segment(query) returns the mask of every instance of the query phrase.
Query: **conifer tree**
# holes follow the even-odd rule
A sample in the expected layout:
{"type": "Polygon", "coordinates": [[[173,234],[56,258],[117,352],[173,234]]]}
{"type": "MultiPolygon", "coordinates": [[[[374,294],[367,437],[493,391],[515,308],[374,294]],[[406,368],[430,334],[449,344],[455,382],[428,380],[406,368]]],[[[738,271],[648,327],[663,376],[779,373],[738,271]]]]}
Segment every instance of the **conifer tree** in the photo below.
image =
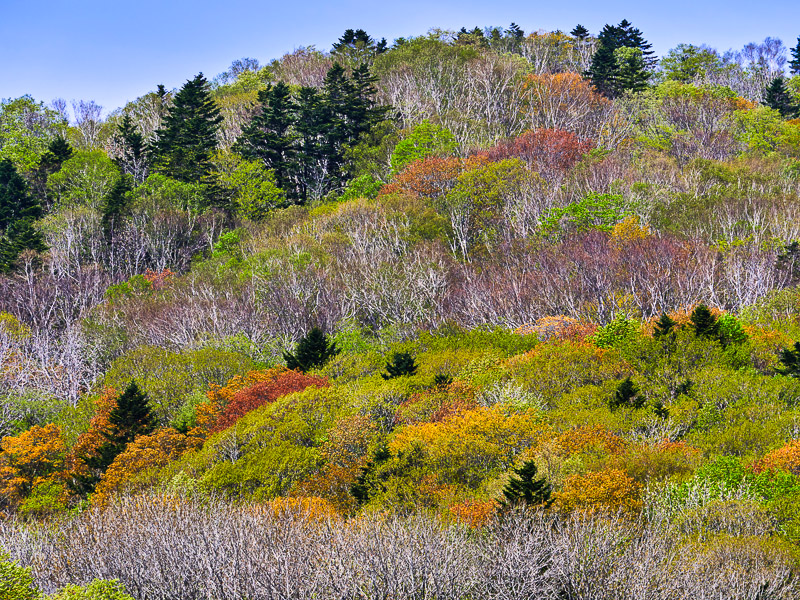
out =
{"type": "Polygon", "coordinates": [[[800,378],[800,342],[795,342],[792,348],[781,349],[779,356],[779,359],[782,366],[775,369],[778,373],[796,378],[800,378]]]}
{"type": "Polygon", "coordinates": [[[571,36],[576,38],[582,41],[589,37],[590,33],[588,29],[579,23],[570,33],[571,36]]]}
{"type": "Polygon", "coordinates": [[[618,26],[605,25],[598,37],[598,47],[592,58],[591,65],[585,74],[599,92],[609,97],[614,97],[627,90],[636,91],[649,76],[649,72],[655,64],[656,60],[651,49],[652,45],[645,41],[640,30],[634,27],[626,20],[622,20],[618,26]],[[620,48],[638,48],[641,52],[641,63],[632,60],[628,52],[618,56],[615,51],[620,48]],[[621,70],[621,60],[630,63],[621,70]]]}
{"type": "Polygon", "coordinates": [[[663,311],[660,317],[655,323],[653,335],[654,338],[665,338],[673,334],[677,323],[663,311]]]}
{"type": "Polygon", "coordinates": [[[117,132],[114,137],[115,141],[121,148],[121,155],[115,160],[122,173],[131,175],[136,184],[141,184],[147,178],[148,164],[146,146],[143,135],[139,133],[135,124],[130,116],[126,114],[117,128],[117,132]]]}
{"type": "Polygon", "coordinates": [[[164,119],[161,128],[156,131],[156,137],[151,147],[151,155],[154,167],[159,171],[172,178],[185,182],[209,182],[208,176],[211,168],[210,158],[217,145],[216,133],[222,118],[211,96],[208,82],[201,72],[194,79],[187,81],[174,97],[172,105],[164,119]]]}
{"type": "Polygon", "coordinates": [[[507,36],[515,40],[520,41],[524,38],[524,30],[520,26],[513,22],[512,22],[509,27],[505,32],[507,36]]]}
{"type": "Polygon", "coordinates": [[[647,88],[647,83],[651,75],[647,70],[641,48],[623,46],[614,50],[614,57],[616,65],[616,73],[614,77],[614,86],[618,94],[623,91],[640,92],[647,88]]]}
{"type": "Polygon", "coordinates": [[[795,118],[800,112],[800,108],[786,87],[784,77],[775,77],[765,90],[763,104],[779,112],[782,117],[788,119],[795,118]]]}
{"type": "Polygon", "coordinates": [[[537,469],[534,461],[526,461],[521,467],[513,470],[514,474],[502,491],[504,498],[499,501],[500,506],[505,509],[521,506],[540,506],[549,507],[552,503],[551,495],[552,489],[544,478],[536,479],[537,469]]]}
{"type": "Polygon", "coordinates": [[[791,75],[800,75],[800,35],[798,38],[796,46],[790,50],[792,58],[789,62],[789,67],[791,75]]]}
{"type": "Polygon", "coordinates": [[[407,352],[398,352],[393,355],[391,360],[386,365],[387,373],[382,374],[383,379],[386,380],[404,376],[412,376],[416,374],[418,368],[412,355],[407,352]]]}
{"type": "Polygon", "coordinates": [[[27,183],[17,171],[13,163],[7,159],[1,159],[0,164],[0,230],[6,230],[16,221],[22,219],[34,220],[42,216],[41,204],[29,194],[27,183]]]}
{"type": "Polygon", "coordinates": [[[639,390],[630,377],[628,377],[620,383],[609,403],[609,405],[612,411],[620,407],[636,409],[640,409],[644,407],[645,403],[644,397],[639,394],[639,390]]]}
{"type": "Polygon", "coordinates": [[[690,322],[696,336],[714,339],[718,339],[720,335],[719,326],[717,319],[711,312],[709,308],[704,304],[699,304],[693,311],[690,316],[690,322]]]}
{"type": "Polygon", "coordinates": [[[332,357],[339,353],[335,343],[329,341],[327,336],[317,327],[313,327],[298,343],[294,353],[284,351],[283,356],[288,368],[293,370],[298,369],[304,373],[311,369],[322,366],[332,357]]]}
{"type": "Polygon", "coordinates": [[[101,223],[107,239],[110,243],[114,230],[118,228],[120,219],[124,216],[128,209],[131,201],[131,193],[134,187],[134,177],[127,173],[122,173],[104,199],[102,207],[102,212],[101,223]]]}

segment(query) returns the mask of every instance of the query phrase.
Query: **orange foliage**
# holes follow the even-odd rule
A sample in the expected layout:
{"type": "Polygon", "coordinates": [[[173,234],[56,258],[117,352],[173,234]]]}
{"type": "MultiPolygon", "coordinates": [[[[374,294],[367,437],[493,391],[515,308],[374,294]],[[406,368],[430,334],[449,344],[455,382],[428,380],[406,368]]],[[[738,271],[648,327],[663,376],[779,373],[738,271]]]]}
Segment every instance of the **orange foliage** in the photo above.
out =
{"type": "Polygon", "coordinates": [[[579,510],[588,512],[605,511],[617,511],[632,512],[637,511],[642,507],[641,494],[641,486],[623,471],[618,469],[607,469],[602,471],[569,476],[565,481],[563,490],[553,495],[557,507],[565,511],[579,510]]]}
{"type": "Polygon", "coordinates": [[[248,508],[250,512],[259,513],[268,512],[280,518],[288,515],[294,518],[315,523],[325,523],[332,520],[337,520],[341,518],[333,505],[322,497],[283,497],[279,496],[264,505],[255,505],[248,508]]]}
{"type": "Polygon", "coordinates": [[[202,439],[197,437],[184,435],[171,428],[163,428],[150,435],[140,436],[126,448],[124,452],[117,456],[104,474],[92,497],[93,504],[100,506],[106,504],[115,492],[122,490],[127,483],[138,474],[149,469],[164,467],[172,461],[176,460],[187,451],[199,449],[202,445],[202,439]]]}
{"type": "Polygon", "coordinates": [[[103,433],[111,433],[112,427],[109,421],[110,412],[117,406],[117,392],[112,388],[105,388],[100,396],[95,402],[96,406],[95,413],[90,422],[88,431],[81,435],[72,449],[67,460],[67,470],[78,475],[89,475],[88,469],[81,458],[93,455],[96,451],[106,440],[103,433]]]}
{"type": "Polygon", "coordinates": [[[575,342],[584,340],[597,331],[597,326],[593,324],[584,322],[568,316],[558,315],[560,316],[546,316],[539,319],[534,323],[520,326],[514,332],[520,335],[536,334],[539,340],[544,341],[554,340],[561,341],[570,341],[575,342]]]}
{"type": "Polygon", "coordinates": [[[466,171],[482,166],[489,161],[484,157],[475,156],[465,159],[453,157],[429,157],[413,162],[394,178],[391,184],[384,186],[380,192],[381,196],[391,194],[402,193],[431,198],[439,198],[445,196],[454,186],[459,175],[466,171]]]}
{"type": "Polygon", "coordinates": [[[617,454],[623,452],[628,444],[625,440],[604,428],[598,425],[588,425],[569,430],[561,434],[552,440],[550,446],[557,454],[565,457],[580,453],[617,454]]]}
{"type": "Polygon", "coordinates": [[[165,288],[172,279],[174,273],[169,269],[166,268],[159,272],[155,272],[149,269],[146,272],[143,277],[152,284],[152,289],[157,291],[165,288]]]}
{"type": "Polygon", "coordinates": [[[786,445],[767,454],[753,465],[753,470],[757,473],[769,470],[782,470],[791,472],[800,475],[800,440],[794,440],[786,445]]]}
{"type": "Polygon", "coordinates": [[[489,523],[496,513],[499,504],[494,500],[483,501],[475,500],[468,500],[459,503],[450,505],[449,508],[450,513],[460,522],[477,529],[483,527],[489,523]]]}
{"type": "Polygon", "coordinates": [[[208,393],[209,398],[218,406],[222,407],[216,421],[210,431],[215,433],[231,426],[247,413],[288,394],[301,391],[310,386],[328,387],[328,379],[323,377],[312,377],[296,371],[289,371],[281,366],[264,372],[250,372],[242,379],[239,375],[233,379],[223,388],[216,386],[208,393]]]}
{"type": "Polygon", "coordinates": [[[498,143],[494,148],[479,152],[478,156],[484,156],[491,161],[497,161],[513,158],[518,158],[523,160],[531,167],[544,176],[553,175],[567,171],[579,161],[582,156],[593,149],[594,144],[591,140],[581,141],[574,133],[556,129],[537,129],[523,133],[521,136],[498,143]]]}
{"type": "Polygon", "coordinates": [[[36,426],[16,436],[7,436],[0,441],[0,500],[8,504],[15,504],[22,500],[35,485],[54,478],[63,467],[66,449],[59,427],[52,423],[44,427],[36,426]]]}
{"type": "Polygon", "coordinates": [[[446,386],[440,386],[414,394],[399,406],[395,419],[396,424],[411,424],[425,422],[441,422],[448,418],[476,408],[475,391],[469,384],[461,381],[455,381],[446,386]]]}

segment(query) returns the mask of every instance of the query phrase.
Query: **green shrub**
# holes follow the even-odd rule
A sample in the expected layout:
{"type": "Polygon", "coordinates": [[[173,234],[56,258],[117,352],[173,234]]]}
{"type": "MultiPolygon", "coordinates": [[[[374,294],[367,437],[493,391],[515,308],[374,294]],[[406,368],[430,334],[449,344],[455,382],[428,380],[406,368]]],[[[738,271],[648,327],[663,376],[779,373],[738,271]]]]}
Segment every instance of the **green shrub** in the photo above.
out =
{"type": "Polygon", "coordinates": [[[72,585],[68,585],[63,588],[57,593],[50,597],[50,600],[133,600],[133,597],[127,594],[125,587],[117,580],[102,580],[96,579],[84,586],[72,585]]]}
{"type": "Polygon", "coordinates": [[[40,593],[35,587],[30,567],[22,567],[15,561],[11,561],[7,554],[0,553],[0,600],[34,600],[40,598],[40,593]]]}

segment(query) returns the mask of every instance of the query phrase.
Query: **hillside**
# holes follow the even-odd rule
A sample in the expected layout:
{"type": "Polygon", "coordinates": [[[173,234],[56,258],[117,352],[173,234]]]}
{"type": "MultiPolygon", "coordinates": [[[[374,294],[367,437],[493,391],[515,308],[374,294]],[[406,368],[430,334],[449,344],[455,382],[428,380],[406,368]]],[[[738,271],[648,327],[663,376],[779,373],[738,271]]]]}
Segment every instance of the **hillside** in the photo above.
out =
{"type": "Polygon", "coordinates": [[[569,33],[502,29],[438,31],[389,43],[350,29],[326,52],[304,47],[264,65],[244,58],[210,81],[199,73],[171,92],[162,86],[104,117],[92,102],[46,106],[30,97],[0,101],[0,590],[11,598],[312,598],[797,598],[800,588],[800,51],[771,38],[729,53],[684,44],[657,58],[642,32],[625,20],[594,35],[579,25],[569,33]]]}

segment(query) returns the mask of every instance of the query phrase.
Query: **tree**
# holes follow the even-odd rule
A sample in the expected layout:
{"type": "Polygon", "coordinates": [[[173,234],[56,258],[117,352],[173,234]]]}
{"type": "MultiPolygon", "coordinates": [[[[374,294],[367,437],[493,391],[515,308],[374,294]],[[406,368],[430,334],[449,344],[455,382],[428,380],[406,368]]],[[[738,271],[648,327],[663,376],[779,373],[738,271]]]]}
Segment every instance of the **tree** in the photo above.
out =
{"type": "Polygon", "coordinates": [[[647,88],[647,82],[651,75],[644,61],[644,56],[640,48],[623,46],[614,50],[614,55],[617,71],[614,84],[618,92],[625,91],[640,92],[647,88]]]}
{"type": "Polygon", "coordinates": [[[791,52],[792,59],[789,63],[790,73],[793,75],[800,75],[800,36],[798,36],[797,45],[789,51],[791,52]]]}
{"type": "Polygon", "coordinates": [[[598,46],[586,75],[598,91],[604,95],[614,97],[627,90],[636,90],[642,83],[642,76],[646,80],[644,73],[651,70],[656,60],[651,49],[652,45],[645,41],[640,30],[636,29],[626,19],[616,26],[606,24],[598,37],[598,46]],[[619,55],[615,52],[621,48],[629,48],[641,50],[641,55],[637,56],[627,52],[619,55]]]}
{"type": "Polygon", "coordinates": [[[283,356],[288,368],[293,370],[298,369],[304,373],[311,369],[324,365],[327,360],[339,353],[335,343],[329,341],[327,335],[322,332],[318,327],[313,327],[298,343],[294,353],[284,351],[283,356]]]}
{"type": "Polygon", "coordinates": [[[386,52],[387,48],[387,43],[385,37],[378,43],[362,29],[347,29],[337,42],[333,44],[333,48],[331,53],[335,58],[343,60],[353,65],[366,64],[370,62],[379,54],[386,52]]]}
{"type": "Polygon", "coordinates": [[[720,71],[723,67],[723,62],[717,51],[703,46],[696,46],[689,44],[679,44],[676,48],[672,49],[660,60],[660,67],[666,80],[674,80],[683,83],[691,83],[698,79],[703,79],[720,71]]]}
{"type": "Polygon", "coordinates": [[[718,339],[720,334],[718,320],[711,312],[709,308],[704,304],[699,304],[693,311],[690,316],[691,326],[696,336],[714,339],[718,339]]]}
{"type": "Polygon", "coordinates": [[[0,229],[5,230],[12,224],[18,220],[25,219],[35,219],[40,217],[42,213],[41,204],[28,193],[28,186],[11,161],[3,158],[0,162],[0,229]]]}
{"type": "Polygon", "coordinates": [[[107,239],[110,243],[114,231],[119,221],[127,211],[131,203],[131,193],[134,187],[134,176],[128,173],[123,173],[117,180],[111,189],[105,197],[102,206],[102,212],[101,223],[107,239]]]}
{"type": "Polygon", "coordinates": [[[588,29],[579,23],[571,32],[570,30],[570,35],[582,41],[589,37],[590,33],[588,29]]]}
{"type": "Polygon", "coordinates": [[[383,379],[386,380],[404,376],[412,376],[416,374],[418,368],[412,355],[407,352],[398,352],[393,355],[391,360],[386,365],[387,373],[382,374],[383,379]]]}
{"type": "Polygon", "coordinates": [[[653,337],[657,339],[662,338],[667,338],[673,335],[677,324],[671,317],[664,312],[656,322],[654,326],[653,337]]]}
{"type": "Polygon", "coordinates": [[[131,175],[136,184],[142,184],[147,177],[148,167],[148,160],[144,136],[139,132],[130,115],[126,114],[117,128],[117,133],[113,138],[120,148],[120,156],[115,160],[122,173],[131,175]]]}
{"type": "Polygon", "coordinates": [[[800,342],[795,342],[792,348],[782,349],[779,354],[779,359],[782,366],[776,368],[776,371],[781,374],[797,378],[800,378],[800,342]]]}
{"type": "Polygon", "coordinates": [[[516,476],[512,475],[502,491],[504,498],[499,501],[502,508],[506,509],[521,506],[529,507],[534,506],[540,506],[549,507],[553,501],[551,497],[552,488],[544,478],[536,479],[537,469],[535,461],[525,461],[521,467],[513,470],[516,476]]]}
{"type": "Polygon", "coordinates": [[[151,147],[151,157],[155,168],[174,179],[185,182],[199,182],[208,180],[211,156],[217,144],[216,135],[219,126],[223,119],[211,96],[208,82],[201,72],[193,79],[187,81],[174,97],[172,106],[163,121],[162,127],[155,132],[156,138],[151,147]]]}
{"type": "Polygon", "coordinates": [[[775,77],[765,90],[763,104],[773,109],[778,111],[783,118],[795,118],[800,112],[800,107],[789,92],[787,88],[783,77],[775,77]]]}
{"type": "Polygon", "coordinates": [[[639,390],[630,377],[628,377],[620,383],[609,403],[611,410],[622,407],[636,409],[640,409],[644,407],[645,403],[645,398],[639,394],[639,390]]]}

